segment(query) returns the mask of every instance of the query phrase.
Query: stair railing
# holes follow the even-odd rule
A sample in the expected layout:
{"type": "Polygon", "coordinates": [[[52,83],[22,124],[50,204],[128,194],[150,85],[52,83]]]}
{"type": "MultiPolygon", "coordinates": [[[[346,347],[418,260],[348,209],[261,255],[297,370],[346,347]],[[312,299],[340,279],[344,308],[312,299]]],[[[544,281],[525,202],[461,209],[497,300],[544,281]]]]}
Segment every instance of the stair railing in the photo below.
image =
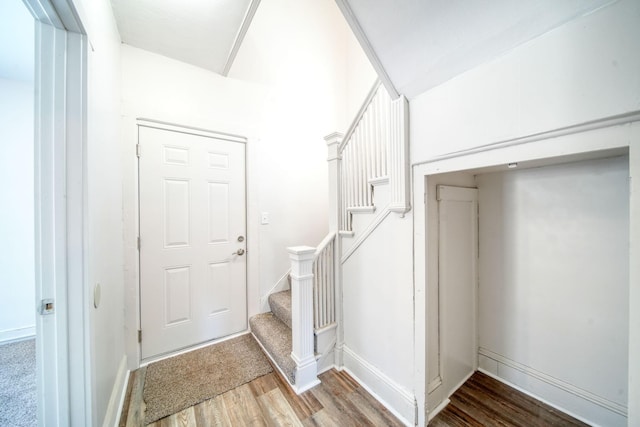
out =
{"type": "Polygon", "coordinates": [[[314,326],[315,330],[319,330],[335,323],[336,319],[335,294],[335,250],[336,232],[331,232],[325,238],[316,250],[313,265],[313,269],[314,279],[313,283],[314,319],[314,326]]]}
{"type": "Polygon", "coordinates": [[[350,127],[338,147],[337,156],[340,160],[340,199],[339,206],[341,231],[352,231],[352,214],[359,211],[370,211],[373,207],[371,181],[382,178],[388,178],[390,186],[391,200],[389,210],[400,213],[406,213],[410,207],[408,155],[408,103],[403,96],[393,101],[384,87],[377,80],[350,127]]]}

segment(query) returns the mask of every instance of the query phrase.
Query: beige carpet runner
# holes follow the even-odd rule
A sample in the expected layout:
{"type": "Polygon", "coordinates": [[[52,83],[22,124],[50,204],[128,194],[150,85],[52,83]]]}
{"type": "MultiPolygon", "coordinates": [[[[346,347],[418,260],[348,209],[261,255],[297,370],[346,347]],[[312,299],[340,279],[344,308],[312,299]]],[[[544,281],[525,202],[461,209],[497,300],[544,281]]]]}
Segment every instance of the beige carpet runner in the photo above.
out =
{"type": "Polygon", "coordinates": [[[143,396],[146,406],[145,425],[153,422],[211,398],[272,372],[272,367],[251,335],[247,334],[239,337],[181,355],[150,364],[147,368],[143,396]]]}

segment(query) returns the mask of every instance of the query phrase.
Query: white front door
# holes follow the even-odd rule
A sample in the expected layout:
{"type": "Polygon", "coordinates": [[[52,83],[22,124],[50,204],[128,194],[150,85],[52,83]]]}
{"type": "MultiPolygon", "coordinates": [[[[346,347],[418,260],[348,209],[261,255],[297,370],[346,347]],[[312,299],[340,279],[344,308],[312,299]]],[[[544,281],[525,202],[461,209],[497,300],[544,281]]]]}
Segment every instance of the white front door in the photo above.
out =
{"type": "Polygon", "coordinates": [[[140,247],[141,354],[144,359],[171,352],[246,329],[246,255],[245,192],[245,144],[238,141],[140,125],[139,130],[140,157],[139,161],[140,247]]]}

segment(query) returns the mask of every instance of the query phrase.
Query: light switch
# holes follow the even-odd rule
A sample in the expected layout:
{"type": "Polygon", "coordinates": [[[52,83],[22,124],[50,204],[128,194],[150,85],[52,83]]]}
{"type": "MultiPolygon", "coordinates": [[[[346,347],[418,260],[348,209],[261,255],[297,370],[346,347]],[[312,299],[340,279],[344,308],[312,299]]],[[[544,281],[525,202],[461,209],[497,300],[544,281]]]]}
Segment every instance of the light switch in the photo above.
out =
{"type": "Polygon", "coordinates": [[[264,225],[269,224],[269,212],[262,212],[261,215],[261,224],[264,225]]]}

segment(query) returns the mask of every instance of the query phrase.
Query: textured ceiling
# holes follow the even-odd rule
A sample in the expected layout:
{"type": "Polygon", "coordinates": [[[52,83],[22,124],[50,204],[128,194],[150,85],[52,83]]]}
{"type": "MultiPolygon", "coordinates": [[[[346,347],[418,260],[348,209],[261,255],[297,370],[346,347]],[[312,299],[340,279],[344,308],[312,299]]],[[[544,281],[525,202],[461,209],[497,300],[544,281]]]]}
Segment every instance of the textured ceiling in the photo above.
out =
{"type": "Polygon", "coordinates": [[[427,0],[335,0],[345,12],[345,4],[357,22],[396,90],[410,98],[480,64],[487,62],[512,49],[577,17],[614,2],[613,0],[427,0]]]}
{"type": "Polygon", "coordinates": [[[246,17],[250,20],[258,2],[250,0],[111,0],[120,35],[123,43],[146,50],[222,74],[226,74],[228,67],[234,56],[234,45],[240,33],[240,42],[243,34],[241,30],[246,17]]]}

